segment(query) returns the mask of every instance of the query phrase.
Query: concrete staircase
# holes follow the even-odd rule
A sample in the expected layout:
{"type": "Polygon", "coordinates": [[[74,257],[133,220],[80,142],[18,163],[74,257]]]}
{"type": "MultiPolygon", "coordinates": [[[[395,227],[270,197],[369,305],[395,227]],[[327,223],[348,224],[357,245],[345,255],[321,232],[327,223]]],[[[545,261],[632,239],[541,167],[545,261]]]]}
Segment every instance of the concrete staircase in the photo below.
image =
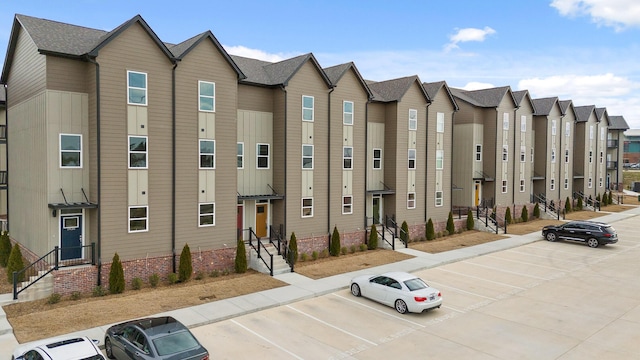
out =
{"type": "MultiPolygon", "coordinates": [[[[273,254],[273,275],[277,275],[291,272],[291,269],[289,265],[282,256],[278,254],[277,248],[272,244],[267,241],[261,243],[265,246],[261,250],[261,255],[265,262],[270,263],[270,256],[267,254],[273,254]],[[265,249],[267,250],[265,254],[265,249]]],[[[250,260],[249,267],[259,272],[268,274],[270,273],[269,269],[258,256],[257,252],[252,249],[250,253],[250,260]]]]}
{"type": "MultiPolygon", "coordinates": [[[[39,280],[31,285],[30,287],[22,292],[18,295],[19,301],[30,301],[42,299],[49,297],[54,291],[54,281],[53,274],[49,273],[39,280]]],[[[31,276],[28,281],[23,282],[18,288],[24,287],[35,280],[39,275],[35,276],[31,276]]]]}

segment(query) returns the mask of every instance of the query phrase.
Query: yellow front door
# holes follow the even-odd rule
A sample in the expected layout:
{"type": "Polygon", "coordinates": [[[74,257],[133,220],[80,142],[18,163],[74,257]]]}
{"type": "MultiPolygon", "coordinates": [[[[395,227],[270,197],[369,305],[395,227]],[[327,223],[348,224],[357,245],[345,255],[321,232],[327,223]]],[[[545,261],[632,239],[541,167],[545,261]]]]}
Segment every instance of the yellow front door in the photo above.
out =
{"type": "Polygon", "coordinates": [[[258,237],[263,237],[267,236],[267,208],[268,210],[267,204],[256,204],[256,227],[255,232],[258,237]]]}
{"type": "Polygon", "coordinates": [[[475,185],[475,206],[478,206],[480,203],[480,194],[481,184],[478,182],[476,182],[475,185]]]}

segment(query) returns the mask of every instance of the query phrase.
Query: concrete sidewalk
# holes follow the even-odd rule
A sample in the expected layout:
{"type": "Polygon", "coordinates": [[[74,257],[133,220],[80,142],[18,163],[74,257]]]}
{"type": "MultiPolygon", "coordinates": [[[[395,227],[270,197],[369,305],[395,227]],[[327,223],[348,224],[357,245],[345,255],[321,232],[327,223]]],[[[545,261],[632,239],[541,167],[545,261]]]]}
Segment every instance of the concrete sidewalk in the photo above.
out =
{"type": "MultiPolygon", "coordinates": [[[[308,278],[296,273],[288,273],[274,276],[279,280],[290,284],[283,287],[268,290],[158,314],[155,316],[170,315],[177,319],[190,328],[196,327],[263,310],[331,293],[348,287],[350,279],[358,275],[381,273],[389,271],[397,271],[414,272],[503,250],[542,240],[540,232],[536,232],[525,235],[511,235],[507,234],[508,238],[470,247],[458,249],[442,253],[432,254],[410,249],[398,249],[397,251],[415,256],[416,257],[399,262],[316,280],[308,278]]],[[[10,354],[18,343],[2,309],[0,307],[0,354],[10,354]]],[[[597,217],[597,221],[612,223],[640,214],[640,207],[634,207],[629,210],[618,213],[599,212],[604,216],[597,217]]],[[[106,329],[111,325],[106,325],[68,334],[73,335],[83,335],[93,339],[99,339],[102,348],[106,329]]],[[[11,294],[0,295],[0,305],[7,302],[11,302],[11,294]]]]}

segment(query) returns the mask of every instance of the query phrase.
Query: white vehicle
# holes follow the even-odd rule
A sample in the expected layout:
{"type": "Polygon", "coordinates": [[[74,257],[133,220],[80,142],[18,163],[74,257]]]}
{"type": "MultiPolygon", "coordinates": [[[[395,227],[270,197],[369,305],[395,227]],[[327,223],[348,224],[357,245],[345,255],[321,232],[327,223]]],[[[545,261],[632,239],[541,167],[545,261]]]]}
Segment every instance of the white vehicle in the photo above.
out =
{"type": "Polygon", "coordinates": [[[97,345],[99,340],[92,340],[86,337],[66,337],[62,338],[56,338],[33,342],[22,345],[15,349],[11,360],[105,360],[97,345]]]}
{"type": "Polygon", "coordinates": [[[418,313],[441,307],[442,301],[442,296],[440,291],[430,286],[423,280],[411,274],[404,272],[390,272],[378,275],[365,275],[359,276],[351,280],[350,290],[353,295],[358,297],[362,296],[395,308],[399,313],[403,314],[409,312],[418,313]]]}

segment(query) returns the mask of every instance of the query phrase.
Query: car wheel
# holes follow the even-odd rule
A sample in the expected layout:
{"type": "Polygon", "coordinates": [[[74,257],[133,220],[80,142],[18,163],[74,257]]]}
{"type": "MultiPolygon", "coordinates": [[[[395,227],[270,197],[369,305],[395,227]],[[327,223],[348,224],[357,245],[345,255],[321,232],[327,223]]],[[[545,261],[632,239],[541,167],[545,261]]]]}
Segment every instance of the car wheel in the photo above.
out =
{"type": "Polygon", "coordinates": [[[408,311],[406,303],[403,300],[399,299],[395,301],[395,308],[400,314],[404,314],[408,311]]]}
{"type": "Polygon", "coordinates": [[[359,285],[355,283],[354,282],[351,286],[351,291],[352,295],[357,296],[355,297],[360,297],[361,295],[361,293],[359,285]]]}
{"type": "Polygon", "coordinates": [[[109,338],[107,338],[109,337],[105,338],[105,350],[106,354],[109,359],[115,359],[115,357],[113,355],[113,351],[111,342],[109,338]]]}
{"type": "Polygon", "coordinates": [[[587,241],[587,245],[592,248],[597,248],[599,245],[599,243],[597,239],[593,238],[589,238],[587,241]]]}
{"type": "Polygon", "coordinates": [[[552,242],[558,241],[557,240],[557,234],[554,232],[548,232],[546,235],[546,240],[552,242]]]}

